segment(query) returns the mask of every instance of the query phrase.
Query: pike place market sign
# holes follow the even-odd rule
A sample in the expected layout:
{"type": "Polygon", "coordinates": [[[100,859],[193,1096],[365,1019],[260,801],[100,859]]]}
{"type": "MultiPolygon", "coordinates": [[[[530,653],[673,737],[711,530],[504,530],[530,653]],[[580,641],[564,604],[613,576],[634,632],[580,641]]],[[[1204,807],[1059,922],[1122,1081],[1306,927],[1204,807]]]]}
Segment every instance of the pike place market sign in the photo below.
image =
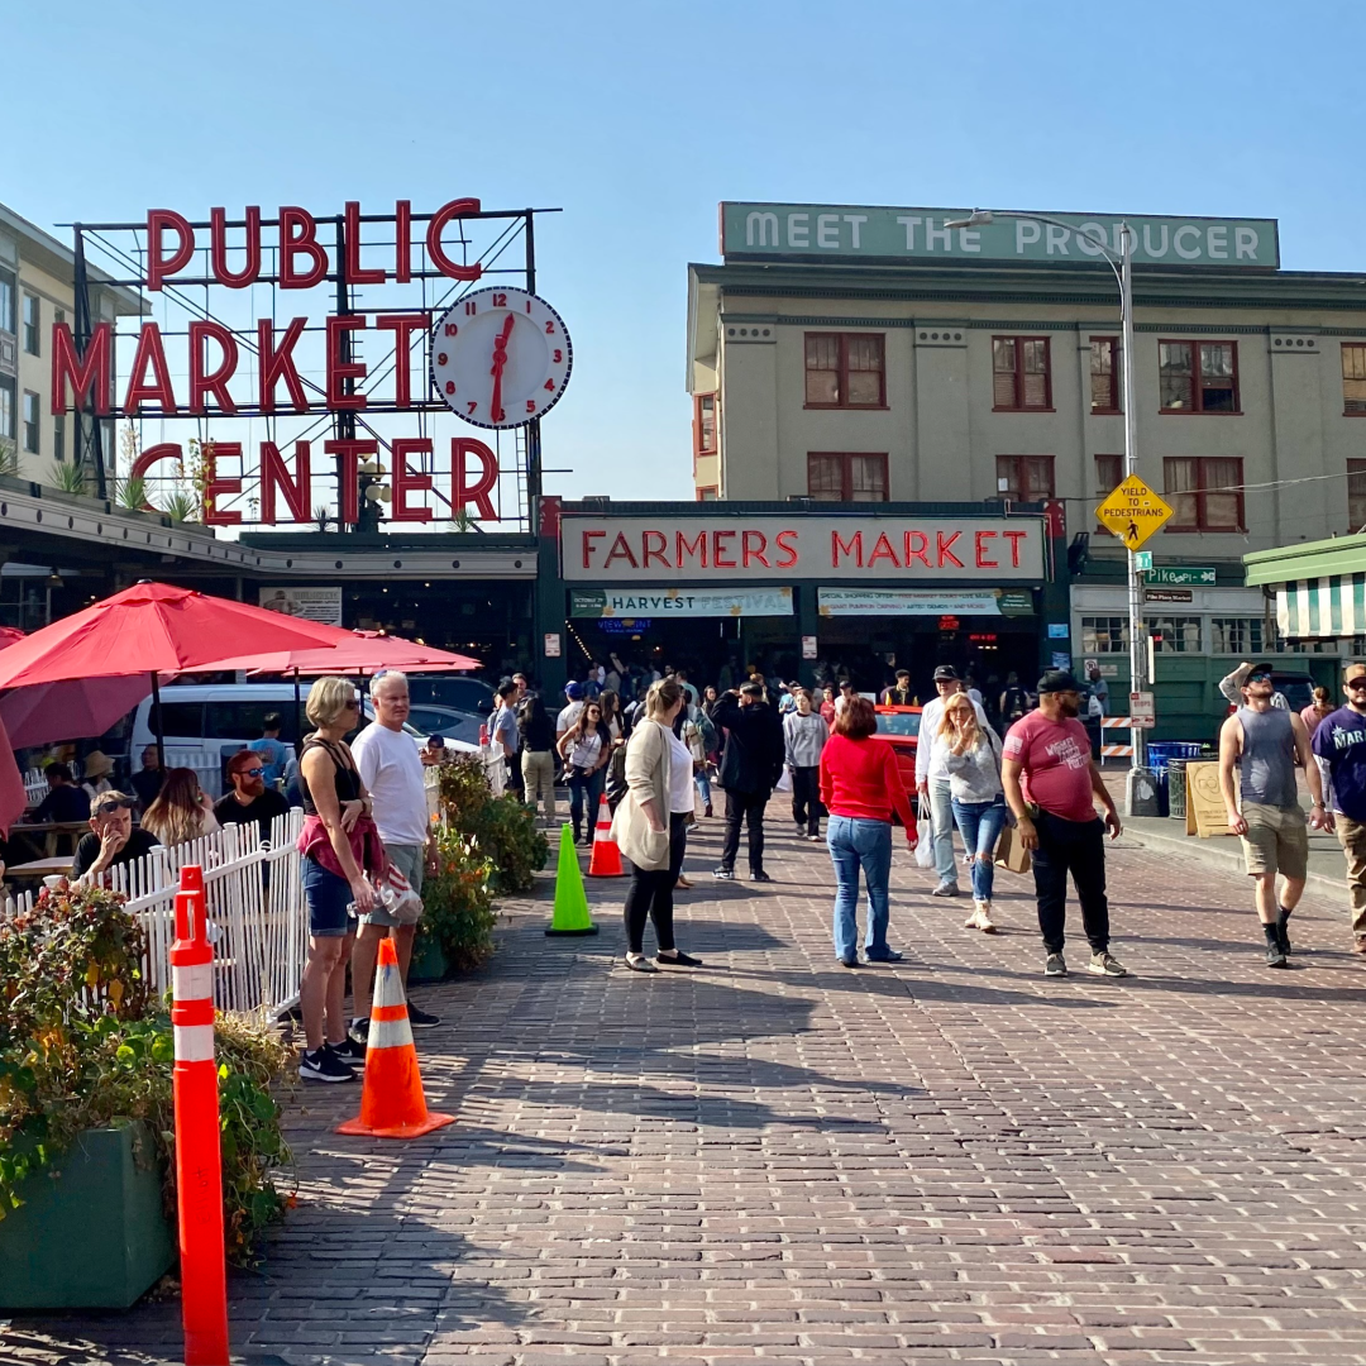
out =
{"type": "Polygon", "coordinates": [[[1164,217],[1048,212],[1070,228],[1023,218],[1003,218],[980,228],[945,228],[944,223],[969,217],[970,209],[725,202],[721,204],[721,254],[727,258],[865,259],[878,262],[948,258],[962,263],[1011,261],[1056,262],[1101,260],[1101,249],[1076,228],[1120,251],[1120,222],[1127,222],[1134,233],[1135,263],[1170,267],[1193,266],[1276,269],[1280,264],[1277,220],[1164,217]]]}
{"type": "Polygon", "coordinates": [[[1038,518],[939,519],[910,516],[826,517],[804,513],[792,516],[662,517],[601,517],[566,514],[562,524],[563,578],[570,583],[679,585],[700,582],[743,583],[805,579],[938,584],[972,581],[994,586],[1005,581],[1041,581],[1044,575],[1044,523],[1038,518]]]}

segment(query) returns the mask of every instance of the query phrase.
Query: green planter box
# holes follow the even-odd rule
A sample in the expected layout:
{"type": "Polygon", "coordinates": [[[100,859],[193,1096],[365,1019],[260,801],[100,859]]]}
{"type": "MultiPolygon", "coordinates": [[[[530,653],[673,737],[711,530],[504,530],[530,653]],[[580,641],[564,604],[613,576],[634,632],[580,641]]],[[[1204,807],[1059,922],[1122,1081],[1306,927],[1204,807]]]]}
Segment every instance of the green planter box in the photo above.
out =
{"type": "Polygon", "coordinates": [[[449,972],[449,964],[439,942],[434,935],[424,934],[416,938],[409,970],[408,979],[410,983],[438,981],[443,980],[449,972]]]}
{"type": "Polygon", "coordinates": [[[163,1211],[161,1176],[152,1134],[143,1124],[87,1131],[54,1165],[62,1174],[55,1179],[43,1173],[30,1178],[19,1192],[25,1204],[0,1221],[0,1310],[75,1308],[127,1308],[136,1302],[173,1264],[176,1254],[174,1232],[163,1211]]]}

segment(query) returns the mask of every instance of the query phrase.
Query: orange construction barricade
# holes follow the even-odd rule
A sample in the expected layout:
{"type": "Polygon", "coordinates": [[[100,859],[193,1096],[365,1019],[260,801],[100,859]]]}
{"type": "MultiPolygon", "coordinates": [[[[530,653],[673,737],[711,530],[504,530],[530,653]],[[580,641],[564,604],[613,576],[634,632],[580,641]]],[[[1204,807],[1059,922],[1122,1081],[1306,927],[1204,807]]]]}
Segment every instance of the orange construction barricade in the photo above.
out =
{"type": "Polygon", "coordinates": [[[605,792],[600,799],[599,812],[591,849],[588,875],[592,877],[619,877],[624,875],[620,851],[610,832],[611,818],[605,792]]]}

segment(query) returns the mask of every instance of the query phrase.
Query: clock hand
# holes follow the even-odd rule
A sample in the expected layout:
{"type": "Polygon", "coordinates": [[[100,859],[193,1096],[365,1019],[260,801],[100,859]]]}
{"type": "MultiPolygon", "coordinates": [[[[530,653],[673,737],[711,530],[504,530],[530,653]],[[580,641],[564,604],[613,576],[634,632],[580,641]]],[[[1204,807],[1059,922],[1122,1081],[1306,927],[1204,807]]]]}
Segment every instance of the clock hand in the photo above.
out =
{"type": "Polygon", "coordinates": [[[509,313],[499,336],[495,339],[491,373],[493,377],[493,386],[491,400],[491,413],[493,422],[502,421],[505,417],[501,404],[501,389],[502,373],[507,361],[506,347],[515,319],[515,314],[509,313]]]}

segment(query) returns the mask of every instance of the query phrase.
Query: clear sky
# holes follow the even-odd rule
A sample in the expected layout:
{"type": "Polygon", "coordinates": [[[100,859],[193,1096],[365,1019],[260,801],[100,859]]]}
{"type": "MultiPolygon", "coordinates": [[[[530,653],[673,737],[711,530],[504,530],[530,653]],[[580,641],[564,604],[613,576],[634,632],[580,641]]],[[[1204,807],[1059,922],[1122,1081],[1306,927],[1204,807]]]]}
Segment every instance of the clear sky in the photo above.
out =
{"type": "Polygon", "coordinates": [[[487,207],[562,206],[538,231],[539,291],[560,309],[575,339],[575,370],[565,398],[544,422],[546,466],[574,471],[546,478],[548,493],[691,498],[690,406],[685,390],[686,262],[717,259],[717,201],[733,199],[1279,217],[1283,266],[1366,271],[1361,170],[1360,64],[1366,12],[1351,3],[1079,4],[764,1],[486,4],[252,0],[214,8],[157,0],[128,4],[0,0],[0,62],[8,77],[0,200],[39,224],[142,217],[150,206],[206,218],[209,206],[300,204],[323,215],[357,198],[366,210],[387,211],[402,197],[421,212],[459,195],[479,196],[487,207]]]}

